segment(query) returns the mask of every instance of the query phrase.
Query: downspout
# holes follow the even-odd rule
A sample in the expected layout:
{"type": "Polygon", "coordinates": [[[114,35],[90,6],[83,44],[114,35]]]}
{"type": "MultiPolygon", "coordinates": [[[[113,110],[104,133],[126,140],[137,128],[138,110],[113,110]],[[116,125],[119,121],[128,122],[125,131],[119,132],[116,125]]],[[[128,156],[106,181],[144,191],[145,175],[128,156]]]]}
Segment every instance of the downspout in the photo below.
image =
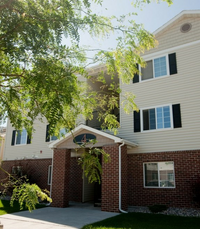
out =
{"type": "Polygon", "coordinates": [[[124,146],[125,143],[124,142],[120,145],[119,146],[119,211],[123,213],[129,213],[121,209],[121,147],[124,146]]]}

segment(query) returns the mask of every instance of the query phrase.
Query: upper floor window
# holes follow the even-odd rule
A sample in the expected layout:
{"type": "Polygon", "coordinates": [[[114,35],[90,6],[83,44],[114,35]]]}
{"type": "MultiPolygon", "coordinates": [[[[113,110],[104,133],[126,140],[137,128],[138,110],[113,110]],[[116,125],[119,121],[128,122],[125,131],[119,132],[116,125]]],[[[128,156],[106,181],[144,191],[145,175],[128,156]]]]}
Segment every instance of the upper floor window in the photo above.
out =
{"type": "Polygon", "coordinates": [[[171,105],[167,105],[154,107],[146,109],[142,109],[138,112],[134,111],[134,132],[146,131],[164,129],[178,128],[182,127],[181,117],[180,104],[175,104],[171,105]]]}
{"type": "Polygon", "coordinates": [[[172,118],[171,110],[171,106],[167,105],[169,106],[166,106],[154,108],[142,110],[143,130],[150,130],[167,128],[171,128],[172,127],[171,116],[172,118]]]}
{"type": "MultiPolygon", "coordinates": [[[[144,68],[140,68],[141,75],[140,76],[136,74],[133,79],[133,83],[136,83],[140,81],[143,81],[155,78],[163,77],[164,76],[176,74],[177,72],[176,53],[174,53],[167,55],[163,56],[150,60],[146,61],[146,67],[144,68]]],[[[139,69],[139,66],[138,67],[139,69]]]]}
{"type": "Polygon", "coordinates": [[[13,130],[12,136],[11,145],[21,145],[30,144],[31,140],[27,133],[26,129],[21,130],[23,131],[17,130],[13,130]]]}
{"type": "MultiPolygon", "coordinates": [[[[46,141],[45,139],[46,142],[53,141],[57,140],[58,138],[58,137],[54,135],[50,135],[49,132],[49,123],[46,127],[46,141]]],[[[64,136],[67,132],[65,128],[62,128],[59,133],[60,137],[64,136]]]]}

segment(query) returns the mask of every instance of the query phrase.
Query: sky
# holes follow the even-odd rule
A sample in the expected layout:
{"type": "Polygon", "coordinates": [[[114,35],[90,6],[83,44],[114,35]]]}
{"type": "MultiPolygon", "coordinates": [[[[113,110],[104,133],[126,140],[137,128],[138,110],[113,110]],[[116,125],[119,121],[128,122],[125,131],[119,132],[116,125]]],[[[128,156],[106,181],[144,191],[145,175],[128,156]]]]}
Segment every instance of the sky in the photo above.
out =
{"type": "MultiPolygon", "coordinates": [[[[142,11],[134,8],[131,4],[132,0],[104,0],[102,7],[94,7],[94,11],[98,14],[102,14],[106,16],[110,16],[113,15],[118,16],[123,14],[127,14],[131,12],[137,12],[138,16],[132,16],[131,20],[132,19],[136,21],[136,23],[140,23],[144,24],[144,28],[153,33],[156,30],[178,14],[184,10],[200,10],[200,0],[174,0],[173,5],[169,6],[166,2],[162,2],[158,3],[153,2],[149,4],[146,4],[142,11]]],[[[113,48],[116,44],[115,40],[117,36],[110,35],[109,39],[101,40],[93,39],[86,35],[81,38],[81,45],[91,45],[95,48],[107,49],[108,48],[113,48]]]]}
{"type": "MultiPolygon", "coordinates": [[[[131,4],[132,0],[104,0],[102,7],[94,7],[94,12],[98,14],[102,14],[106,16],[110,16],[113,15],[118,16],[132,12],[137,12],[138,16],[135,16],[131,18],[138,23],[142,23],[147,30],[153,33],[153,32],[166,23],[171,19],[184,10],[200,10],[200,0],[174,0],[172,5],[169,8],[166,2],[162,2],[158,4],[154,2],[150,3],[151,4],[146,4],[142,11],[140,10],[136,10],[131,4]]],[[[108,39],[102,40],[93,39],[86,34],[82,34],[81,39],[81,45],[91,46],[92,48],[105,49],[111,48],[115,48],[116,42],[115,43],[116,36],[112,35],[108,39]]]]}

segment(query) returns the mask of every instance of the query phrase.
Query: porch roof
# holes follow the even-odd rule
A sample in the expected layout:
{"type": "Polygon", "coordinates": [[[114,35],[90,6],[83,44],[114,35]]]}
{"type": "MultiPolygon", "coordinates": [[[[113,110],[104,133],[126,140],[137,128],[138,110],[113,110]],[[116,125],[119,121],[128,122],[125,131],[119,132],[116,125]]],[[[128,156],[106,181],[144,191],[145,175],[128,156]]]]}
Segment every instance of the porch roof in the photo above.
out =
{"type": "Polygon", "coordinates": [[[95,129],[85,125],[82,124],[78,126],[73,130],[72,129],[72,133],[70,132],[65,135],[65,137],[60,138],[53,142],[49,145],[49,148],[54,149],[52,148],[57,148],[59,145],[63,143],[69,139],[74,137],[76,136],[84,130],[94,134],[96,134],[111,140],[113,140],[114,143],[124,143],[129,147],[131,148],[139,146],[137,145],[139,144],[129,141],[128,141],[119,137],[109,134],[100,130],[95,129]],[[72,135],[73,132],[73,136],[72,135]]]}

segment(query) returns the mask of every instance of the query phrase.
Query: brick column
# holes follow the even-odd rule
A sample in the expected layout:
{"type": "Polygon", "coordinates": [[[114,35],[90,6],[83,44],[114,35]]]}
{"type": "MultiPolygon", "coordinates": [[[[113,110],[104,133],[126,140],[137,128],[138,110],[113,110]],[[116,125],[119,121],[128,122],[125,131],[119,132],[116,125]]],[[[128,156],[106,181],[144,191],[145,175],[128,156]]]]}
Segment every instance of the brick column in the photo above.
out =
{"type": "MultiPolygon", "coordinates": [[[[111,162],[107,163],[102,162],[102,167],[103,171],[102,176],[102,201],[101,210],[104,211],[115,212],[119,212],[119,146],[120,145],[116,144],[114,145],[104,146],[103,149],[106,153],[109,153],[111,158],[111,162]]],[[[127,163],[126,146],[122,147],[122,204],[123,210],[126,210],[127,206],[127,163]]]]}
{"type": "Polygon", "coordinates": [[[53,199],[52,206],[55,207],[67,207],[69,203],[69,190],[70,170],[70,153],[71,151],[67,149],[54,149],[53,164],[52,186],[52,201],[53,199]]]}

